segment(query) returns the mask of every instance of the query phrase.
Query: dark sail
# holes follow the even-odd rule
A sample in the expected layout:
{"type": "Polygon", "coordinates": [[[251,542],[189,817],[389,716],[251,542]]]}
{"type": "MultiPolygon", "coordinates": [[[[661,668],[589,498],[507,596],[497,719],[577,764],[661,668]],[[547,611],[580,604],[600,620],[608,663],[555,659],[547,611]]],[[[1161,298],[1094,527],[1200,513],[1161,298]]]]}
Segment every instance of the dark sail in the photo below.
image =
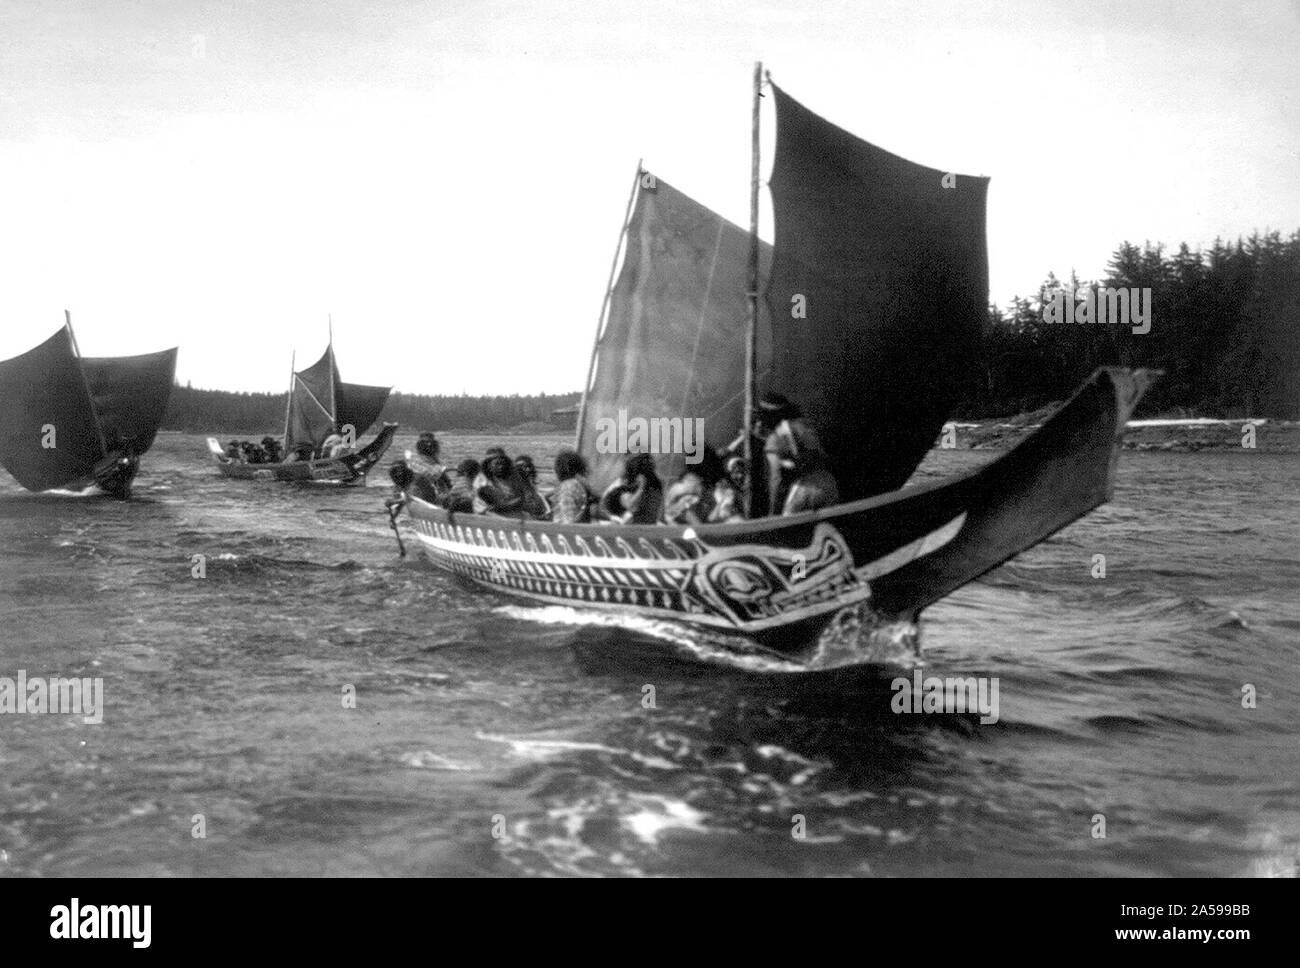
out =
{"type": "Polygon", "coordinates": [[[288,409],[288,426],[285,444],[285,450],[288,455],[302,445],[310,445],[314,451],[334,430],[334,420],[332,412],[333,398],[330,381],[332,348],[328,348],[321,359],[310,367],[294,374],[288,409]]]}
{"type": "Polygon", "coordinates": [[[770,185],[774,205],[776,253],[767,290],[773,351],[771,369],[761,388],[782,393],[804,410],[833,461],[842,500],[852,500],[901,487],[932,445],[957,399],[987,313],[988,285],[985,216],[988,178],[956,175],[915,164],[868,143],[825,121],[774,86],[777,111],[777,145],[770,185]],[[792,315],[803,302],[807,318],[792,315]]]}
{"type": "Polygon", "coordinates": [[[85,358],[81,361],[110,454],[126,448],[137,455],[143,454],[152,445],[164,414],[174,381],[177,350],[173,348],[159,353],[117,358],[85,358]]]}
{"type": "Polygon", "coordinates": [[[347,383],[339,381],[336,391],[336,411],[337,421],[340,428],[350,425],[354,428],[354,436],[359,439],[379,417],[391,391],[390,387],[373,386],[347,383]]]}
{"type": "Polygon", "coordinates": [[[340,380],[331,344],[320,359],[310,367],[296,373],[289,409],[289,432],[286,450],[291,452],[298,444],[308,443],[317,448],[333,431],[351,424],[357,439],[377,420],[392,388],[346,383],[340,380]]]}
{"type": "MultiPolygon", "coordinates": [[[[685,421],[703,418],[704,440],[715,449],[727,445],[743,425],[748,233],[657,178],[652,189],[641,185],[628,227],[623,265],[611,296],[607,320],[597,343],[596,369],[588,391],[583,426],[579,428],[580,450],[589,463],[593,485],[604,486],[619,474],[624,456],[616,447],[627,442],[630,421],[671,421],[650,426],[652,444],[626,449],[651,451],[673,441],[675,431],[683,444],[687,443],[685,421]]],[[[680,453],[655,454],[659,473],[667,480],[682,472],[686,457],[680,453]]],[[[759,261],[765,266],[771,259],[770,247],[762,246],[759,261]]]]}
{"type": "Polygon", "coordinates": [[[96,427],[94,409],[66,327],[28,353],[0,362],[0,462],[25,489],[37,491],[60,487],[88,478],[97,461],[105,456],[96,427]],[[54,443],[53,447],[43,446],[43,442],[54,443]]]}
{"type": "Polygon", "coordinates": [[[321,358],[313,365],[296,373],[296,380],[329,414],[333,407],[337,380],[336,365],[333,359],[332,346],[329,346],[321,358]],[[336,382],[332,388],[331,378],[336,382]]]}

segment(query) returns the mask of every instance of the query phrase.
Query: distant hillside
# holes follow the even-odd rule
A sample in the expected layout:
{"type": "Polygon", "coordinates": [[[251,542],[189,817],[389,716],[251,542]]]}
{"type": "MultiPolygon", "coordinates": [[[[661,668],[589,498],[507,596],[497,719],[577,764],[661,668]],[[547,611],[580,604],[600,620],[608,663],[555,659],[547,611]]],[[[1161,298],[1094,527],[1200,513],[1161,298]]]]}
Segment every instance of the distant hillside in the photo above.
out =
{"type": "MultiPolygon", "coordinates": [[[[397,393],[391,395],[380,417],[380,421],[396,421],[409,430],[461,430],[490,433],[508,433],[521,425],[529,433],[541,433],[571,429],[572,421],[551,415],[553,411],[571,407],[579,401],[581,393],[565,394],[470,396],[421,395],[397,393]]],[[[285,418],[286,394],[244,393],[175,386],[161,429],[198,433],[260,435],[282,433],[285,418]]]]}

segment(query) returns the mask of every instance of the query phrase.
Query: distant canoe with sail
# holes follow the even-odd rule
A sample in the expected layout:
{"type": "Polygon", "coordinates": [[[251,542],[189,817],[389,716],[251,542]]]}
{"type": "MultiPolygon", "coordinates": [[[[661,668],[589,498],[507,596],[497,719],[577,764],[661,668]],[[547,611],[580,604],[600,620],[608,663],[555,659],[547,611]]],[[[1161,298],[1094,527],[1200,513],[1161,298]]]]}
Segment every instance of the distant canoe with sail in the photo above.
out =
{"type": "MultiPolygon", "coordinates": [[[[378,420],[392,388],[348,383],[340,379],[331,341],[323,355],[312,367],[292,373],[286,410],[284,453],[290,456],[300,447],[310,447],[315,454],[327,438],[337,432],[358,440],[378,420]]],[[[230,458],[216,438],[207,438],[210,453],[221,475],[233,478],[342,484],[359,483],[390,446],[398,427],[397,423],[386,423],[373,441],[347,455],[267,464],[248,463],[230,458]]]]}
{"type": "MultiPolygon", "coordinates": [[[[706,443],[720,448],[751,422],[756,391],[778,391],[802,407],[830,456],[843,504],[802,514],[709,525],[572,525],[452,513],[413,497],[406,504],[430,561],[483,587],[536,603],[633,614],[748,640],[787,653],[801,653],[847,622],[867,629],[882,621],[915,621],[921,610],[1083,516],[1110,497],[1122,430],[1151,378],[1142,371],[1100,369],[1032,437],[990,464],[942,483],[905,486],[960,398],[963,376],[979,346],[989,298],[984,208],[989,180],[917,165],[860,139],[826,121],[774,86],[777,123],[776,153],[770,182],[776,226],[771,250],[757,239],[757,134],[750,231],[735,226],[658,178],[638,169],[620,243],[622,267],[608,292],[579,416],[576,442],[598,490],[615,478],[624,455],[599,445],[598,427],[625,411],[644,418],[703,419],[706,443]]],[[[684,455],[656,453],[656,466],[666,481],[684,469],[684,455]]],[[[755,133],[760,79],[755,71],[755,133]]]]}
{"type": "Polygon", "coordinates": [[[64,327],[43,343],[20,356],[0,362],[0,462],[23,487],[33,492],[57,489],[80,490],[95,486],[116,497],[128,498],[143,455],[150,449],[162,420],[174,380],[177,349],[133,357],[81,358],[68,318],[64,327]]]}

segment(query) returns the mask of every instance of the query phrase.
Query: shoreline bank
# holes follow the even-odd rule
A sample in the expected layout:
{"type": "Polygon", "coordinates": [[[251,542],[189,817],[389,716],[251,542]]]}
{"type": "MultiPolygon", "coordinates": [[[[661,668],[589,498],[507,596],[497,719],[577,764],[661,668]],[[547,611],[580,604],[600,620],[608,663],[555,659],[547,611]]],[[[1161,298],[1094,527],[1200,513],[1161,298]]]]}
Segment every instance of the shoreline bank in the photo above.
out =
{"type": "MultiPolygon", "coordinates": [[[[1286,421],[1261,418],[1224,419],[1204,418],[1131,420],[1125,431],[1122,446],[1124,450],[1180,452],[1247,450],[1271,453],[1300,453],[1300,421],[1286,421]]],[[[1017,445],[1039,426],[1036,413],[1006,420],[982,422],[974,421],[967,422],[955,421],[950,424],[955,430],[956,449],[1005,450],[1017,445]]],[[[938,446],[944,445],[942,435],[938,446]]]]}

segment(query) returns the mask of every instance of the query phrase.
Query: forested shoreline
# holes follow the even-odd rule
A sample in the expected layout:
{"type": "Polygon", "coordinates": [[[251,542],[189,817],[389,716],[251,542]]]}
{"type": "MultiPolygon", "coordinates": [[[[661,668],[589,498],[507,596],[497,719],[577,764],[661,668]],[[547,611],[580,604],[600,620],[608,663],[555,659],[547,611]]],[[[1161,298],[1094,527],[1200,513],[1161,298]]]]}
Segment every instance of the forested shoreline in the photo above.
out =
{"type": "MultiPolygon", "coordinates": [[[[1061,281],[1050,274],[1033,297],[1016,297],[1008,307],[991,306],[984,340],[964,378],[965,392],[955,414],[961,420],[1020,414],[1066,399],[1099,365],[1142,366],[1164,370],[1164,376],[1148,391],[1137,416],[1179,416],[1300,418],[1300,233],[1284,237],[1273,231],[1226,244],[1218,240],[1205,252],[1183,244],[1170,254],[1163,245],[1122,243],[1112,255],[1104,279],[1061,281]],[[1073,292],[1087,286],[1151,289],[1151,329],[1141,335],[1122,325],[1045,323],[1043,307],[1058,288],[1073,292]]],[[[573,419],[553,412],[579,403],[580,392],[561,394],[459,396],[393,393],[380,417],[412,428],[502,433],[571,429],[573,419]]],[[[173,391],[162,429],[217,433],[278,433],[284,421],[285,394],[234,392],[177,387],[173,391]]]]}
{"type": "MultiPolygon", "coordinates": [[[[491,433],[534,432],[569,429],[573,418],[552,415],[552,411],[577,404],[581,394],[492,395],[488,396],[407,394],[396,392],[391,394],[379,418],[383,421],[395,421],[407,428],[474,431],[491,433]]],[[[176,386],[173,390],[162,429],[196,433],[281,434],[285,417],[286,393],[249,393],[198,389],[176,386]]]]}
{"type": "Polygon", "coordinates": [[[1122,243],[1112,255],[1105,279],[1062,283],[1050,274],[1033,297],[1014,299],[1008,308],[991,307],[987,337],[973,362],[958,415],[969,419],[1024,413],[1064,399],[1099,366],[1149,367],[1165,371],[1142,401],[1137,416],[1260,417],[1291,420],[1300,417],[1300,230],[1285,238],[1278,233],[1256,234],[1228,245],[1218,240],[1205,252],[1182,245],[1170,255],[1163,245],[1122,243]],[[1042,307],[1058,287],[1070,291],[1091,286],[1151,289],[1151,329],[1140,335],[1123,325],[1045,324],[1042,307]]]}

